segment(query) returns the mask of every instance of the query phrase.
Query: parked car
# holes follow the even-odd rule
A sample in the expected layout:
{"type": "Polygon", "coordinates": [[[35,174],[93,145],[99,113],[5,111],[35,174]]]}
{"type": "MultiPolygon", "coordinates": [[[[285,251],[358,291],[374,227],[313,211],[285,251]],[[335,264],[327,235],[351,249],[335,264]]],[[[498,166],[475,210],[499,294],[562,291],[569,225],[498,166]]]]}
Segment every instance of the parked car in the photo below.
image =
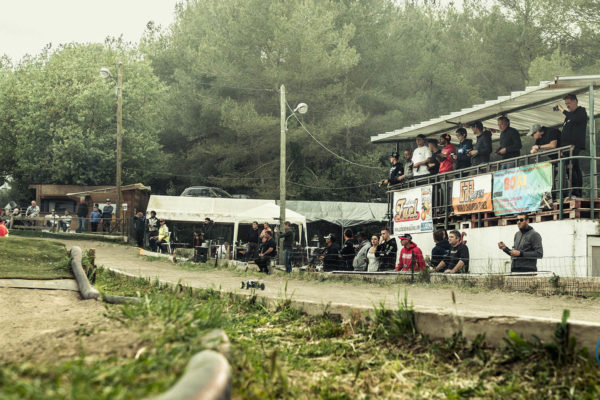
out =
{"type": "Polygon", "coordinates": [[[224,190],[220,188],[203,186],[193,186],[187,188],[182,192],[180,196],[191,197],[201,197],[224,198],[232,198],[233,196],[224,190]]]}

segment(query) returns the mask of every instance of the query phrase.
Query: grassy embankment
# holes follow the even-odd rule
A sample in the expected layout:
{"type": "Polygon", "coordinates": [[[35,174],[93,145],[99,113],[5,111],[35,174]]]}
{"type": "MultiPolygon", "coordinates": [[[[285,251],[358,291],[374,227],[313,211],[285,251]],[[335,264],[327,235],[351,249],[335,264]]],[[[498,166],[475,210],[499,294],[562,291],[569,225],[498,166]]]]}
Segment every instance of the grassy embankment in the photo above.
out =
{"type": "Polygon", "coordinates": [[[60,243],[39,240],[28,238],[10,236],[0,238],[0,278],[39,279],[50,279],[73,278],[69,258],[64,245],[60,243]]]}
{"type": "Polygon", "coordinates": [[[224,329],[232,341],[231,363],[234,370],[234,398],[265,399],[275,398],[338,399],[373,398],[582,398],[597,398],[600,394],[599,380],[600,368],[581,352],[575,351],[564,324],[558,324],[554,343],[541,344],[534,339],[526,341],[511,332],[503,349],[487,348],[484,338],[468,343],[458,334],[444,341],[432,341],[416,332],[412,308],[402,300],[397,311],[391,311],[379,306],[371,320],[358,315],[346,322],[332,315],[308,316],[290,307],[289,299],[283,298],[275,309],[268,309],[255,296],[247,299],[207,290],[174,289],[143,279],[128,279],[99,268],[96,283],[97,288],[119,295],[142,295],[144,303],[107,307],[107,313],[114,322],[142,333],[145,351],[138,351],[139,357],[89,357],[83,354],[74,359],[0,364],[0,399],[49,399],[58,398],[131,399],[161,393],[176,381],[191,356],[202,349],[201,336],[214,326],[224,329]]]}

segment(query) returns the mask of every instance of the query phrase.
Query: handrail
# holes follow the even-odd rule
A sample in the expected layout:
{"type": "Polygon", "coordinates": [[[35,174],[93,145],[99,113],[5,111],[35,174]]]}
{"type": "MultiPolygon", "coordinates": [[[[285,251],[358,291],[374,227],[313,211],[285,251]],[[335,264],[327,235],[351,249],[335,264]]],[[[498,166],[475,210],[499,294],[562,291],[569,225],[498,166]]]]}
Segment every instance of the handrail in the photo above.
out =
{"type": "MultiPolygon", "coordinates": [[[[434,175],[410,178],[398,184],[390,186],[387,191],[389,208],[388,212],[389,222],[392,227],[393,208],[392,197],[394,192],[429,185],[443,186],[447,194],[450,185],[467,177],[473,177],[500,171],[503,164],[512,164],[516,167],[526,166],[542,162],[547,162],[553,164],[558,164],[558,187],[551,190],[552,193],[558,193],[559,211],[559,219],[563,219],[563,204],[564,192],[568,191],[570,197],[573,189],[586,189],[586,186],[578,187],[572,187],[572,169],[568,169],[568,187],[563,187],[564,179],[564,165],[572,160],[590,160],[599,161],[600,157],[580,155],[573,156],[574,146],[563,146],[558,148],[501,160],[494,161],[484,164],[434,175]],[[557,155],[554,160],[547,157],[557,155]],[[533,159],[533,163],[528,161],[533,159]]],[[[444,227],[448,229],[448,209],[451,205],[447,197],[439,204],[433,205],[431,210],[439,210],[444,207],[444,227]]],[[[593,219],[597,185],[590,185],[590,215],[593,219]]],[[[582,178],[586,176],[592,179],[598,179],[599,173],[593,170],[592,164],[588,175],[582,171],[582,178]]],[[[478,225],[481,225],[481,213],[476,213],[480,216],[478,225]]]]}

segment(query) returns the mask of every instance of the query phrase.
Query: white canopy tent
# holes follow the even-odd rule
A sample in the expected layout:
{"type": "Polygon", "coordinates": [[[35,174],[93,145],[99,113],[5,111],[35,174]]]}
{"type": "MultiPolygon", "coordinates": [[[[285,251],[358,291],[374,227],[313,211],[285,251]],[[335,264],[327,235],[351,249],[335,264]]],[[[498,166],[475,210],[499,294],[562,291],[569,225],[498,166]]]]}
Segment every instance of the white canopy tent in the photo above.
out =
{"type": "MultiPolygon", "coordinates": [[[[279,224],[279,209],[274,200],[248,199],[212,198],[171,196],[151,195],[146,212],[155,211],[158,217],[171,221],[188,222],[203,222],[207,217],[218,223],[229,223],[234,225],[233,243],[235,248],[240,223],[251,223],[255,221],[262,223],[266,222],[272,224],[279,224]]],[[[303,233],[306,240],[306,218],[298,212],[286,209],[286,219],[299,227],[301,238],[303,233]]]]}

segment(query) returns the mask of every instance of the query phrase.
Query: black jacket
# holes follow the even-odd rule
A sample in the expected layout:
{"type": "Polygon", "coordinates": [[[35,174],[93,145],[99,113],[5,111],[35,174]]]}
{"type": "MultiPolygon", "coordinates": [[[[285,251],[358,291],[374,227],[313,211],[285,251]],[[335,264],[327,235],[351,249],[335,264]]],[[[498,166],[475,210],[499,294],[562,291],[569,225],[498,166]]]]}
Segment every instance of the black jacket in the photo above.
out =
{"type": "Polygon", "coordinates": [[[280,237],[284,238],[283,245],[283,249],[288,250],[292,250],[294,246],[295,239],[295,235],[294,231],[290,227],[289,231],[287,228],[284,232],[280,233],[280,237]]]}
{"type": "Polygon", "coordinates": [[[380,265],[379,270],[391,270],[395,269],[396,265],[397,244],[395,238],[391,238],[386,242],[378,245],[375,255],[377,257],[380,259],[380,265]]]}
{"type": "Polygon", "coordinates": [[[202,232],[204,233],[204,239],[207,240],[212,240],[213,238],[213,233],[214,223],[215,222],[211,221],[207,224],[205,223],[202,228],[202,232]]]}
{"type": "Polygon", "coordinates": [[[460,169],[467,168],[471,166],[471,158],[468,153],[473,149],[473,143],[472,139],[466,139],[456,145],[457,153],[456,169],[460,169]]]}
{"type": "Polygon", "coordinates": [[[437,267],[441,261],[444,261],[448,255],[452,247],[448,241],[448,240],[444,239],[436,244],[432,251],[431,262],[434,267],[437,267]]]}
{"type": "Polygon", "coordinates": [[[253,243],[257,244],[259,243],[259,239],[260,231],[257,227],[256,231],[255,229],[251,229],[251,230],[248,236],[248,243],[253,243]]]}
{"type": "Polygon", "coordinates": [[[561,138],[561,146],[574,145],[577,150],[585,149],[586,139],[586,132],[588,117],[586,110],[580,106],[575,111],[571,112],[564,110],[563,113],[565,117],[561,138]]]}
{"type": "Polygon", "coordinates": [[[113,206],[105,205],[102,212],[102,219],[110,219],[112,218],[113,208],[114,210],[113,206]]]}
{"type": "Polygon", "coordinates": [[[522,147],[521,139],[518,131],[512,127],[508,127],[505,131],[501,132],[499,148],[506,148],[506,153],[502,155],[502,159],[507,159],[520,156],[520,151],[522,147]]]}
{"type": "Polygon", "coordinates": [[[473,156],[472,161],[473,166],[485,163],[489,163],[490,159],[490,155],[492,151],[492,143],[491,132],[488,130],[484,130],[481,135],[477,137],[476,143],[473,149],[478,151],[477,155],[473,156]]]}
{"type": "Polygon", "coordinates": [[[403,176],[404,172],[404,165],[399,162],[391,166],[388,179],[389,185],[394,185],[399,183],[401,182],[397,179],[402,176],[403,176]]]}
{"type": "MultiPolygon", "coordinates": [[[[537,259],[541,259],[543,256],[543,249],[541,235],[530,226],[525,231],[518,230],[514,237],[514,245],[513,249],[521,251],[521,257],[512,257],[511,272],[533,272],[537,271],[537,259]]],[[[507,246],[504,250],[509,255],[510,250],[507,246]]]]}
{"type": "Polygon", "coordinates": [[[351,270],[353,269],[352,265],[354,258],[355,254],[355,250],[354,246],[356,242],[352,240],[347,240],[345,243],[343,248],[341,249],[340,254],[345,262],[347,269],[351,270]]]}
{"type": "Polygon", "coordinates": [[[328,271],[335,270],[339,269],[341,260],[340,255],[340,248],[336,241],[331,244],[331,246],[327,246],[323,262],[324,271],[328,271]]]}
{"type": "Polygon", "coordinates": [[[80,203],[78,206],[77,211],[77,215],[79,218],[83,218],[87,217],[88,213],[88,205],[85,203],[80,203]]]}

